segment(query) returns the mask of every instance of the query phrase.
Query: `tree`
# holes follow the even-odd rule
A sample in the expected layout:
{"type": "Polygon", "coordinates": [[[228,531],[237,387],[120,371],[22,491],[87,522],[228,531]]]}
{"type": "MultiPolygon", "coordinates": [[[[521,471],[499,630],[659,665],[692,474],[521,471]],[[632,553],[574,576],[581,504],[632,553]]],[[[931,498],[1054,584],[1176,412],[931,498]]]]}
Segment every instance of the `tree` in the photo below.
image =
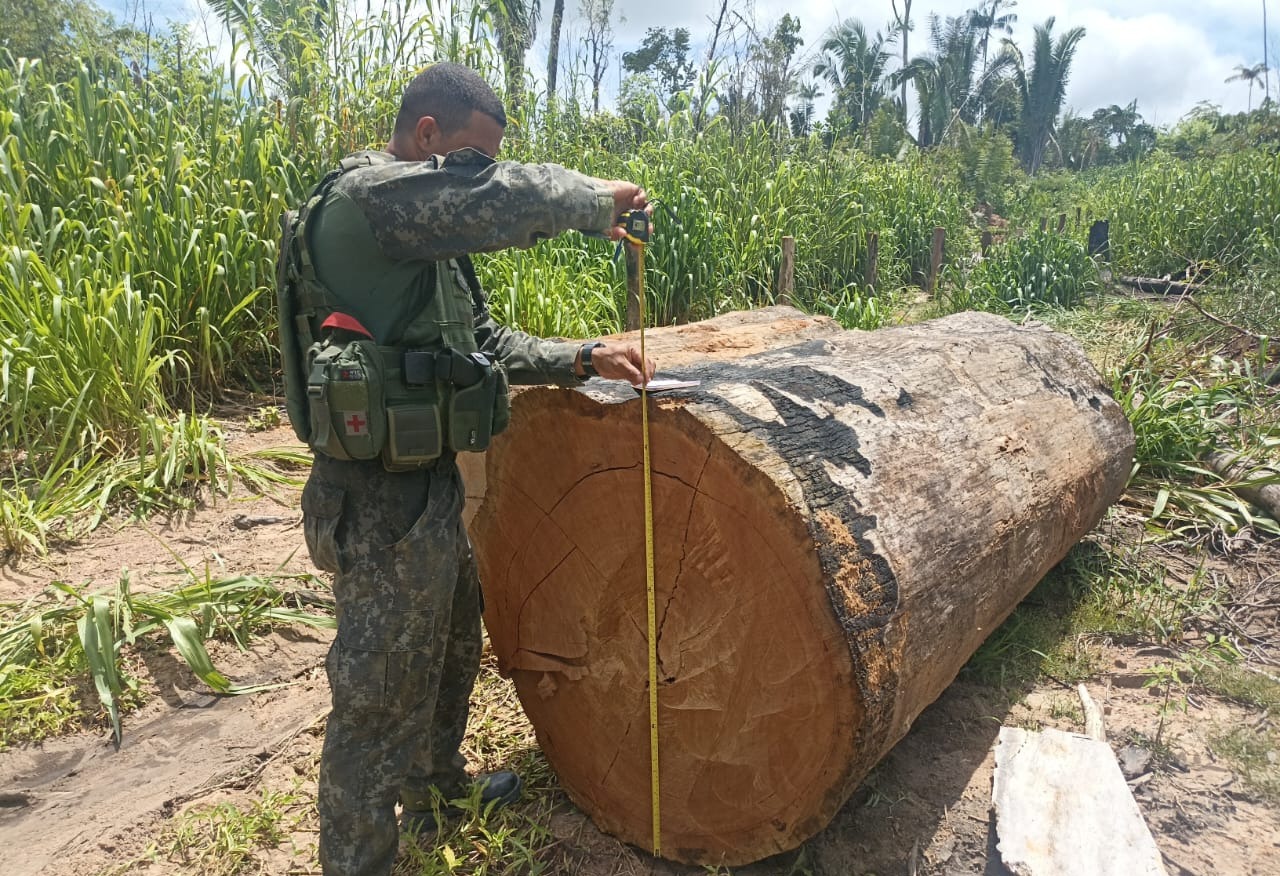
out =
{"type": "Polygon", "coordinates": [[[872,38],[858,19],[846,19],[833,29],[821,45],[821,55],[813,69],[814,75],[825,79],[832,85],[835,102],[833,112],[842,118],[850,130],[855,132],[864,128],[885,96],[885,70],[890,57],[884,36],[878,32],[872,38]]]}
{"type": "Polygon", "coordinates": [[[600,88],[604,75],[607,70],[613,43],[613,34],[611,21],[615,0],[581,0],[580,12],[587,23],[587,32],[583,41],[587,50],[588,71],[592,84],[592,98],[593,112],[600,112],[600,88]]]}
{"type": "Polygon", "coordinates": [[[1259,80],[1265,80],[1268,69],[1265,63],[1259,63],[1249,67],[1242,65],[1237,65],[1235,74],[1227,78],[1225,82],[1243,81],[1249,85],[1248,111],[1252,112],[1251,101],[1252,88],[1259,80]]]}
{"type": "Polygon", "coordinates": [[[313,50],[324,45],[330,33],[329,0],[310,2],[295,0],[208,0],[208,5],[221,19],[230,32],[238,32],[245,38],[261,69],[267,70],[274,78],[275,84],[288,99],[312,95],[318,87],[318,66],[321,54],[313,50]]]}
{"type": "MultiPolygon", "coordinates": [[[[903,11],[899,13],[896,0],[891,0],[897,32],[901,37],[901,48],[902,68],[905,69],[909,64],[908,35],[912,28],[911,19],[911,10],[912,0],[903,0],[904,6],[903,11]]],[[[902,77],[900,82],[901,92],[901,109],[904,126],[907,122],[907,79],[902,77]]]]}
{"type": "MultiPolygon", "coordinates": [[[[1263,64],[1267,65],[1269,61],[1268,54],[1268,27],[1267,4],[1266,0],[1262,0],[1263,34],[1263,64]]],[[[1269,77],[1266,71],[1264,71],[1264,79],[1265,101],[1270,102],[1269,77]]]]}
{"type": "Polygon", "coordinates": [[[540,0],[486,0],[486,10],[496,34],[499,52],[503,60],[507,104],[512,113],[519,113],[523,101],[525,56],[534,39],[540,10],[540,0]]]}
{"type": "MultiPolygon", "coordinates": [[[[7,50],[13,58],[23,57],[37,59],[56,70],[71,68],[82,60],[120,59],[129,44],[137,35],[132,29],[118,26],[107,12],[90,0],[0,0],[0,50],[7,50]]],[[[5,61],[0,53],[0,64],[5,61]]]]}
{"type": "Polygon", "coordinates": [[[1137,110],[1137,100],[1125,106],[1114,105],[1096,110],[1091,116],[1091,125],[1112,149],[1113,156],[1120,161],[1135,161],[1155,146],[1156,134],[1154,128],[1144,122],[1137,110]]]}
{"type": "Polygon", "coordinates": [[[554,0],[553,12],[551,22],[550,43],[548,55],[547,74],[547,93],[549,99],[554,98],[556,91],[559,60],[559,49],[564,10],[565,0],[554,0]]]}
{"type": "Polygon", "coordinates": [[[1017,142],[1017,148],[1029,174],[1034,174],[1043,162],[1044,153],[1063,103],[1071,65],[1079,43],[1085,34],[1084,28],[1075,27],[1053,40],[1052,31],[1055,19],[1051,16],[1044,24],[1035,26],[1032,66],[1028,68],[1022,53],[1012,41],[1005,39],[1003,52],[1015,68],[1014,80],[1018,87],[1022,103],[1017,142]]]}
{"type": "Polygon", "coordinates": [[[799,87],[796,93],[800,103],[791,109],[789,116],[792,135],[798,138],[807,137],[812,133],[816,100],[823,95],[817,83],[810,82],[799,87]]]}
{"type": "MultiPolygon", "coordinates": [[[[916,89],[920,110],[918,145],[928,147],[939,143],[956,120],[970,124],[975,124],[981,102],[974,86],[974,70],[977,60],[977,32],[967,17],[949,17],[944,21],[934,14],[930,19],[930,40],[932,52],[914,59],[896,75],[904,82],[912,82],[916,89]]],[[[1006,62],[997,60],[997,67],[1006,62]]]]}
{"type": "Polygon", "coordinates": [[[787,99],[795,91],[797,72],[792,65],[797,50],[804,42],[799,35],[801,24],[798,18],[786,13],[775,26],[771,35],[758,42],[751,51],[759,100],[760,117],[770,125],[783,125],[785,121],[787,99]]]}
{"type": "Polygon", "coordinates": [[[1001,8],[1011,9],[1017,5],[1017,0],[982,0],[979,6],[968,13],[970,25],[979,33],[978,44],[982,52],[982,71],[985,79],[988,69],[988,52],[991,32],[1003,33],[1007,36],[1012,36],[1012,25],[1017,22],[1017,15],[1012,13],[1001,14],[1001,8]]]}
{"type": "Polygon", "coordinates": [[[623,53],[622,60],[624,69],[633,74],[654,73],[668,101],[674,95],[686,91],[692,86],[695,74],[690,55],[689,31],[684,28],[675,28],[668,32],[666,28],[651,28],[647,29],[645,38],[640,48],[633,52],[623,53]]]}

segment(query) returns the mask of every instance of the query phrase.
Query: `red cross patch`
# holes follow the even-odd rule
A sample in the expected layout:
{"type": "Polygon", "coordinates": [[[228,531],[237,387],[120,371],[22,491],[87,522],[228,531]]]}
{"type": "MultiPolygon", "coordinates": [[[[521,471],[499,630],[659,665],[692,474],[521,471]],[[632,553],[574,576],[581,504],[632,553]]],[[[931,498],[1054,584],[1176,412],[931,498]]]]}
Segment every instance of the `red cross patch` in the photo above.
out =
{"type": "Polygon", "coordinates": [[[344,412],[344,421],[346,429],[346,434],[354,436],[368,434],[368,421],[364,411],[356,412],[344,412]]]}

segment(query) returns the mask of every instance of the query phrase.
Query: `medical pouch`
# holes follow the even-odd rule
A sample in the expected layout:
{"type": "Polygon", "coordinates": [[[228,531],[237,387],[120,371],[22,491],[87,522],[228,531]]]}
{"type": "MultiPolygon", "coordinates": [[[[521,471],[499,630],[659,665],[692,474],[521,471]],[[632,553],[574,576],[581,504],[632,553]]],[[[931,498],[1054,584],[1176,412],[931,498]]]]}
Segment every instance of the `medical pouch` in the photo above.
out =
{"type": "Polygon", "coordinates": [[[378,457],[386,444],[388,423],[385,411],[383,362],[378,349],[372,340],[360,338],[343,343],[328,339],[311,345],[307,352],[308,374],[307,389],[312,449],[338,459],[366,460],[378,457]]]}

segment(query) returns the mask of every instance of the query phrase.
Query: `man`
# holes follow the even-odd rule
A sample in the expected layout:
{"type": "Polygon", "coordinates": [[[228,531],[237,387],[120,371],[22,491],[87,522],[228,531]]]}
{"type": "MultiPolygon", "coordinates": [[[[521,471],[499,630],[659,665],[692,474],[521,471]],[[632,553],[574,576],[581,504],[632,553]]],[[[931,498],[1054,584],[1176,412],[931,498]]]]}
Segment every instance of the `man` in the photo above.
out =
{"type": "MultiPolygon", "coordinates": [[[[318,451],[302,499],[307,546],[316,565],[334,574],[339,630],[325,664],[333,695],[319,775],[320,860],[326,876],[380,876],[390,873],[399,842],[395,803],[402,803],[405,828],[434,831],[433,798],[466,796],[467,777],[459,750],[481,649],[479,582],[461,516],[464,494],[453,455],[447,448],[431,461],[406,466],[384,464],[389,457],[341,460],[318,451]]],[[[466,254],[532,244],[568,229],[603,232],[616,239],[619,214],[648,207],[645,192],[631,183],[596,179],[556,166],[495,162],[506,120],[502,104],[478,74],[458,65],[436,64],[417,76],[407,87],[387,151],[361,153],[343,161],[344,171],[312,198],[296,244],[329,306],[328,330],[367,335],[408,381],[410,362],[399,352],[471,347],[496,358],[514,383],[574,384],[592,375],[638,383],[654,374],[633,346],[549,342],[501,327],[492,320],[466,254]]],[[[505,770],[482,781],[481,800],[501,805],[518,797],[521,780],[505,770]]],[[[367,428],[363,417],[338,418],[336,431],[361,437],[367,428]]],[[[420,418],[415,440],[451,427],[420,418]]]]}

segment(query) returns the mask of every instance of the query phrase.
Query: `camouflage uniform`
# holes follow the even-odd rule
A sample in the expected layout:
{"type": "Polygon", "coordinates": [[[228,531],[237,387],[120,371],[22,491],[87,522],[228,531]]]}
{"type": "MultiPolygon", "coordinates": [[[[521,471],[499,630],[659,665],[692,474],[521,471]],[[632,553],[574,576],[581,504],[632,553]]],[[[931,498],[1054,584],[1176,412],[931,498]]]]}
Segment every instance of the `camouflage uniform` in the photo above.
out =
{"type": "MultiPolygon", "coordinates": [[[[481,649],[479,580],[461,517],[464,494],[454,458],[446,453],[433,466],[409,472],[387,472],[378,460],[354,463],[317,455],[302,497],[306,543],[316,566],[334,574],[339,629],[325,664],[333,696],[319,776],[320,858],[326,876],[381,876],[391,871],[399,840],[395,809],[397,797],[410,809],[428,809],[433,787],[449,798],[463,792],[466,780],[460,748],[481,649]]],[[[567,229],[605,230],[615,218],[612,193],[589,178],[557,166],[495,162],[472,149],[423,162],[398,162],[385,153],[367,153],[372,164],[344,174],[318,210],[310,245],[320,280],[382,344],[413,347],[414,321],[433,285],[433,271],[447,270],[472,293],[476,343],[506,366],[512,383],[573,383],[577,343],[553,343],[501,327],[492,320],[465,253],[532,244],[567,229]]]]}

